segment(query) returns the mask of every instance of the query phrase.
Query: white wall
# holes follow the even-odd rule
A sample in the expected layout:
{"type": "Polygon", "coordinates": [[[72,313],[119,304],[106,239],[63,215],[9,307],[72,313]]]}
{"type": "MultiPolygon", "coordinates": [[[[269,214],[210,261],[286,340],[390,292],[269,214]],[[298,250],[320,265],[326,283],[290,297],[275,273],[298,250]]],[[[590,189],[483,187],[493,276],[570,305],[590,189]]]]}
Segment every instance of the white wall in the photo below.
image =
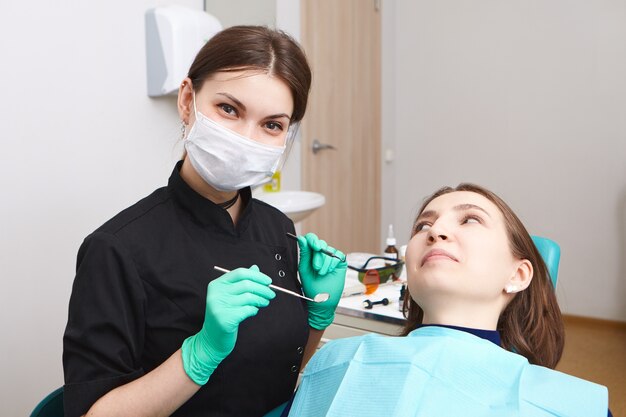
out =
{"type": "Polygon", "coordinates": [[[277,2],[281,0],[230,0],[226,1],[218,0],[204,0],[205,10],[209,13],[218,18],[224,28],[237,25],[263,25],[272,27],[276,26],[277,2]]]}
{"type": "MultiPolygon", "coordinates": [[[[3,82],[0,112],[2,123],[2,146],[0,170],[0,187],[3,197],[0,206],[0,307],[0,325],[3,330],[0,357],[0,416],[28,415],[42,397],[63,383],[61,358],[62,340],[78,248],[84,237],[113,215],[166,183],[174,164],[181,152],[175,97],[149,98],[146,94],[144,12],[150,8],[174,3],[202,10],[203,0],[160,1],[156,0],[131,1],[113,0],[101,2],[35,0],[26,2],[0,2],[0,78],[3,82]]],[[[298,37],[299,27],[299,5],[277,0],[277,25],[298,37]]],[[[299,164],[292,162],[285,169],[284,182],[288,188],[299,188],[299,164]]],[[[300,158],[297,144],[291,157],[300,158]]]]}
{"type": "Polygon", "coordinates": [[[607,0],[513,0],[453,1],[397,0],[384,2],[384,25],[394,25],[383,29],[383,44],[389,59],[383,63],[383,140],[395,150],[396,161],[383,169],[383,184],[388,184],[382,225],[393,222],[402,244],[408,239],[411,224],[423,198],[441,186],[470,181],[486,186],[504,198],[523,220],[531,233],[555,239],[562,247],[558,296],[565,313],[626,321],[626,103],[626,2],[607,0]]]}
{"type": "MultiPolygon", "coordinates": [[[[72,283],[77,249],[85,236],[117,212],[166,183],[180,149],[175,147],[180,135],[174,97],[151,99],[146,96],[144,13],[147,9],[168,3],[151,0],[137,1],[112,0],[96,2],[31,0],[0,2],[0,77],[3,86],[0,113],[2,119],[0,181],[2,200],[0,207],[0,265],[2,288],[0,295],[2,339],[0,355],[0,416],[27,416],[40,398],[63,383],[61,360],[63,331],[67,317],[67,306],[72,283]]],[[[177,0],[179,4],[202,10],[202,0],[177,0]]]]}
{"type": "MultiPolygon", "coordinates": [[[[291,35],[296,41],[301,42],[300,0],[276,0],[276,27],[291,35]]],[[[302,164],[301,151],[302,147],[301,136],[302,131],[299,130],[292,147],[288,158],[282,170],[281,177],[281,190],[301,190],[301,162],[302,164]]],[[[299,224],[295,225],[298,229],[299,224]]]]}

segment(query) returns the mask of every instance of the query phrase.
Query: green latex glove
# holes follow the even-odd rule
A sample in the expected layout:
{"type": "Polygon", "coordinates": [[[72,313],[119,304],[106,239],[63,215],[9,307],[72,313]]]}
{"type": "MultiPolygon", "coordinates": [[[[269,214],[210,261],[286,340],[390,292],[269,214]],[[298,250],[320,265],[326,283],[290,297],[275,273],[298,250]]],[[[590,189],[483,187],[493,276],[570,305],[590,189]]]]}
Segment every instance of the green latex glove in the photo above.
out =
{"type": "Polygon", "coordinates": [[[298,268],[304,293],[307,297],[312,298],[319,293],[329,293],[330,298],[322,303],[307,301],[309,313],[308,317],[309,325],[315,329],[322,330],[329,326],[334,319],[335,310],[339,302],[344,287],[347,265],[344,253],[327,245],[326,241],[320,240],[314,233],[309,233],[305,236],[298,236],[298,243],[300,250],[300,256],[298,268]],[[342,258],[344,262],[321,252],[321,250],[326,250],[342,258]]]}
{"type": "Polygon", "coordinates": [[[272,282],[270,278],[260,272],[256,265],[248,269],[240,268],[227,273],[209,283],[207,290],[205,315],[203,327],[198,333],[186,339],[182,346],[182,357],[184,369],[189,377],[199,385],[204,385],[220,362],[232,352],[236,342],[239,324],[244,320],[257,314],[259,308],[266,307],[276,294],[267,286],[272,282]]]}

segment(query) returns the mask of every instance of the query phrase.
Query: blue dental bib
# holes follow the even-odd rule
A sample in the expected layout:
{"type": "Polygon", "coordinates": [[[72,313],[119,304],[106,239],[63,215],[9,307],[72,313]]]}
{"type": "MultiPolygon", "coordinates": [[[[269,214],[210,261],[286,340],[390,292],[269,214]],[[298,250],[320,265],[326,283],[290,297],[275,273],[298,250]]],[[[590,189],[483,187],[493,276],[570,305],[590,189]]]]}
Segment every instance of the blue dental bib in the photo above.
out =
{"type": "Polygon", "coordinates": [[[463,331],[437,326],[426,326],[413,331],[406,337],[389,337],[373,335],[337,340],[327,343],[313,358],[306,368],[289,416],[303,417],[338,416],[381,417],[453,416],[472,417],[484,416],[565,417],[606,417],[608,405],[608,393],[606,387],[543,367],[529,364],[525,357],[505,350],[488,341],[463,331]]]}

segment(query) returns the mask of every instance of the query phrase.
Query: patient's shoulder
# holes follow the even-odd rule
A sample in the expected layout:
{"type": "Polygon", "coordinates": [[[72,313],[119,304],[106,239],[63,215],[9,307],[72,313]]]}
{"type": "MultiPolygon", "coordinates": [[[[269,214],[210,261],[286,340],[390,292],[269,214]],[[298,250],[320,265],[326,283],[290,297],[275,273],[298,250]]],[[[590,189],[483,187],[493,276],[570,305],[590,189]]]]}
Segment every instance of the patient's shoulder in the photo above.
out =
{"type": "Polygon", "coordinates": [[[342,366],[343,364],[347,364],[350,360],[354,358],[358,351],[364,346],[376,340],[389,338],[387,336],[383,336],[376,334],[369,334],[361,336],[337,339],[332,340],[324,344],[320,350],[315,354],[305,369],[305,373],[319,372],[330,367],[342,366]]]}
{"type": "Polygon", "coordinates": [[[605,386],[554,370],[535,365],[527,365],[520,379],[519,394],[525,404],[541,409],[555,410],[555,415],[605,416],[608,408],[608,390],[605,386]],[[544,394],[550,391],[550,395],[544,394]]]}

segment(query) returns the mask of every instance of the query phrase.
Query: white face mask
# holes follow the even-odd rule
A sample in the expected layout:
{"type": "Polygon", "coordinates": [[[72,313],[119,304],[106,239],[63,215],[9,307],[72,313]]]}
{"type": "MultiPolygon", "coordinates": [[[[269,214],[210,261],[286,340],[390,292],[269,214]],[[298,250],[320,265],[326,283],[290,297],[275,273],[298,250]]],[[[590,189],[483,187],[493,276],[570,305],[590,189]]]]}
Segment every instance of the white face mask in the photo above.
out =
{"type": "Polygon", "coordinates": [[[275,146],[264,144],[247,138],[220,125],[199,112],[195,108],[195,94],[194,96],[194,107],[196,119],[184,142],[185,148],[192,165],[203,180],[216,189],[222,191],[235,191],[248,186],[256,186],[268,182],[277,169],[286,146],[275,146]]]}

